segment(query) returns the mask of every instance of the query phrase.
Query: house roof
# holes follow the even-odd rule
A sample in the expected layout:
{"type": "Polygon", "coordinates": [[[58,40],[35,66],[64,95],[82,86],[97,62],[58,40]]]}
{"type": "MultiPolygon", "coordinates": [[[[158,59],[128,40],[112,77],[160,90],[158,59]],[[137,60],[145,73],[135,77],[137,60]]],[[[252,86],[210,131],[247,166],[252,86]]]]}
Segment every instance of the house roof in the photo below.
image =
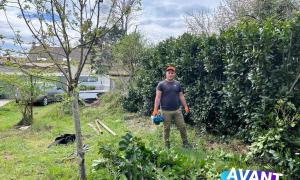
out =
{"type": "MultiPolygon", "coordinates": [[[[62,61],[66,58],[66,54],[63,49],[64,48],[58,47],[48,47],[46,50],[43,46],[39,45],[40,46],[33,46],[29,52],[29,56],[30,60],[35,61],[42,60],[43,58],[46,60],[51,60],[49,54],[46,52],[50,52],[51,55],[54,59],[62,61]]],[[[78,63],[80,60],[81,49],[79,48],[77,48],[71,51],[70,56],[71,60],[76,60],[78,63]]],[[[83,51],[83,57],[85,57],[87,53],[87,51],[89,50],[85,49],[83,51]]],[[[90,59],[89,56],[86,63],[90,64],[90,59]]]]}

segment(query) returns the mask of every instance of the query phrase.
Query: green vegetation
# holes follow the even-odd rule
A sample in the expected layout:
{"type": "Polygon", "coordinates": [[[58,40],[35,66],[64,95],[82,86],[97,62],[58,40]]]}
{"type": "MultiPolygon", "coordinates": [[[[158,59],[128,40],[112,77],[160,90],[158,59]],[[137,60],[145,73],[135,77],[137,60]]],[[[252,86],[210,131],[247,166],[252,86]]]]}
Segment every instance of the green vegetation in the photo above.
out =
{"type": "Polygon", "coordinates": [[[297,110],[294,105],[290,103],[286,103],[282,100],[277,103],[275,110],[266,120],[270,128],[263,131],[258,138],[250,147],[250,153],[248,154],[248,158],[253,158],[259,160],[257,157],[263,157],[262,161],[263,160],[267,160],[274,164],[278,164],[278,172],[286,172],[286,174],[293,174],[299,179],[300,165],[300,157],[295,155],[296,151],[295,150],[300,148],[300,124],[298,123],[300,119],[300,114],[297,110]]]}
{"type": "MultiPolygon", "coordinates": [[[[86,155],[88,178],[93,179],[138,178],[143,177],[170,178],[174,177],[191,178],[201,177],[210,179],[214,179],[224,170],[233,168],[276,171],[297,179],[300,171],[299,166],[300,159],[296,154],[299,150],[299,138],[300,120],[299,116],[300,100],[299,84],[293,83],[299,71],[299,48],[300,16],[288,21],[281,21],[270,19],[264,22],[247,21],[220,34],[220,36],[200,37],[185,34],[176,39],[169,39],[152,48],[146,49],[139,61],[140,65],[130,86],[127,96],[121,97],[121,92],[111,93],[102,96],[99,107],[81,107],[81,120],[84,143],[90,147],[86,155]],[[193,149],[182,149],[179,133],[173,130],[171,134],[171,150],[164,149],[162,141],[162,127],[151,124],[149,117],[140,115],[149,115],[152,110],[156,85],[164,76],[164,67],[169,64],[176,65],[178,78],[184,87],[187,100],[191,108],[191,115],[196,125],[188,128],[189,140],[194,145],[193,149]],[[87,124],[92,123],[97,117],[117,133],[115,137],[107,133],[98,136],[87,124]],[[249,151],[245,145],[235,138],[247,143],[250,147],[249,151]],[[121,106],[126,110],[132,113],[124,112],[121,106]],[[296,85],[292,90],[291,84],[296,85]],[[129,131],[133,133],[125,135],[129,131]]],[[[71,155],[75,149],[75,145],[47,147],[58,135],[74,132],[73,123],[68,103],[62,102],[45,107],[34,107],[34,122],[31,128],[27,130],[21,130],[13,128],[22,116],[17,110],[16,104],[12,103],[0,108],[0,165],[0,179],[6,178],[25,179],[41,178],[60,179],[77,179],[77,167],[75,158],[71,155]]]]}
{"type": "Polygon", "coordinates": [[[7,39],[14,41],[14,45],[26,44],[19,30],[11,24],[7,14],[11,7],[9,1],[1,1],[0,6],[14,35],[0,36],[4,49],[0,48],[5,60],[1,65],[16,67],[23,72],[22,78],[14,75],[0,74],[0,96],[20,94],[19,108],[14,102],[0,108],[0,179],[79,179],[86,179],[85,166],[86,161],[88,179],[218,179],[219,173],[232,167],[246,169],[274,171],[285,174],[288,179],[300,179],[300,68],[299,64],[300,50],[300,17],[298,0],[256,0],[248,1],[224,0],[212,18],[202,8],[198,15],[188,11],[193,20],[187,23],[190,29],[201,36],[196,36],[186,33],[177,38],[171,38],[152,46],[147,46],[137,28],[133,33],[129,34],[130,24],[135,22],[135,13],[141,10],[141,0],[133,0],[113,1],[110,11],[100,12],[103,0],[67,4],[64,0],[41,3],[44,1],[18,1],[19,12],[18,16],[25,21],[33,36],[32,42],[37,42],[42,49],[38,50],[33,46],[29,53],[40,59],[45,53],[49,56],[42,59],[51,59],[58,72],[63,74],[68,92],[62,102],[45,107],[33,107],[34,99],[45,89],[34,83],[34,76],[40,77],[47,72],[56,72],[55,68],[43,65],[39,67],[31,57],[33,67],[23,58],[13,57],[19,55],[26,56],[26,52],[19,53],[14,46],[4,47],[7,39]],[[164,68],[168,65],[176,65],[178,79],[182,85],[191,111],[189,121],[196,126],[188,127],[189,141],[194,145],[193,149],[182,148],[178,131],[171,131],[171,149],[164,149],[162,141],[162,127],[151,124],[149,117],[153,107],[156,84],[164,78],[164,68]],[[92,72],[108,73],[111,61],[117,65],[109,72],[117,76],[128,75],[115,84],[121,92],[107,94],[102,97],[100,106],[96,107],[96,103],[88,107],[78,107],[78,90],[95,90],[95,86],[79,85],[80,77],[87,62],[91,62],[92,72]],[[62,134],[74,132],[74,125],[77,138],[78,162],[76,166],[75,144],[47,148],[54,138],[62,134]],[[117,136],[106,133],[98,135],[88,126],[98,118],[116,132],[117,136]],[[89,148],[85,159],[82,150],[82,138],[89,148]],[[78,37],[68,37],[69,30],[79,32],[78,37]],[[62,47],[63,54],[52,51],[62,47]],[[61,55],[65,57],[63,63],[58,62],[61,55]],[[29,129],[20,129],[25,125],[31,125],[29,129]],[[81,56],[73,57],[78,49],[81,56]],[[212,35],[212,31],[218,30],[218,35],[212,35]],[[106,20],[101,17],[109,12],[106,20]],[[74,47],[73,40],[79,40],[74,47]],[[33,23],[36,19],[40,23],[33,23]]]}
{"type": "MultiPolygon", "coordinates": [[[[151,48],[137,48],[134,52],[137,56],[127,56],[127,51],[122,44],[114,49],[127,59],[120,64],[134,64],[130,69],[132,78],[125,96],[120,97],[121,92],[110,93],[101,97],[100,107],[81,107],[81,121],[84,143],[90,146],[86,156],[88,179],[139,179],[143,178],[154,179],[194,179],[199,178],[216,179],[222,171],[232,169],[230,168],[274,171],[282,173],[291,179],[299,179],[300,165],[299,151],[300,147],[300,96],[299,75],[300,13],[292,19],[280,20],[269,18],[263,21],[247,20],[222,32],[219,36],[211,36],[199,37],[188,34],[166,40],[151,48]],[[156,86],[158,82],[164,79],[164,67],[171,64],[177,67],[177,78],[182,84],[195,126],[188,127],[189,141],[194,145],[193,149],[182,148],[179,133],[173,130],[171,134],[171,150],[165,149],[162,142],[162,126],[152,125],[148,116],[152,110],[156,86]],[[98,118],[117,133],[117,137],[107,133],[98,135],[87,125],[98,118]]],[[[23,117],[18,113],[16,104],[12,103],[0,108],[0,179],[31,179],[35,178],[66,179],[77,179],[77,169],[76,160],[74,156],[75,145],[47,147],[57,136],[74,131],[69,102],[62,102],[45,107],[34,107],[34,122],[29,130],[13,129],[14,125],[23,117]]],[[[127,40],[126,45],[137,42],[127,40]]],[[[87,90],[86,85],[80,88],[87,90]]]]}
{"type": "Polygon", "coordinates": [[[32,109],[33,99],[38,96],[39,92],[39,91],[34,81],[32,76],[25,75],[21,77],[15,74],[11,75],[0,73],[0,81],[4,86],[4,91],[12,97],[17,96],[16,99],[18,101],[19,109],[22,113],[22,118],[18,123],[18,125],[30,125],[32,124],[33,116],[32,109]]]}
{"type": "Polygon", "coordinates": [[[281,137],[276,141],[267,138],[266,133],[270,136],[281,133],[282,137],[287,137],[291,136],[300,137],[298,132],[300,121],[297,117],[297,113],[287,117],[293,120],[293,128],[288,122],[283,126],[289,130],[276,131],[284,125],[279,125],[281,118],[274,118],[277,102],[282,101],[293,106],[295,110],[299,114],[300,104],[300,83],[295,81],[299,75],[299,55],[300,14],[288,20],[281,20],[269,18],[264,21],[247,20],[225,31],[221,32],[220,36],[209,36],[201,37],[185,34],[177,38],[172,38],[161,42],[156,46],[146,51],[141,60],[140,70],[130,88],[127,96],[123,97],[123,108],[131,112],[140,112],[149,116],[152,110],[155,96],[155,90],[158,82],[164,79],[165,72],[164,68],[171,64],[177,67],[177,78],[182,84],[187,101],[190,107],[192,117],[196,124],[197,131],[204,131],[225,138],[236,137],[247,143],[269,144],[268,148],[259,146],[259,154],[276,153],[276,157],[265,156],[266,161],[274,165],[282,161],[282,173],[290,175],[297,179],[300,171],[298,167],[300,162],[295,153],[300,150],[295,146],[286,146],[290,141],[281,137]],[[276,148],[277,143],[285,145],[281,148],[276,148]],[[291,158],[288,163],[285,158],[291,158]]]}
{"type": "Polygon", "coordinates": [[[80,85],[79,88],[79,90],[83,91],[88,90],[95,90],[96,88],[96,86],[92,86],[80,85]]]}
{"type": "MultiPolygon", "coordinates": [[[[198,172],[208,177],[216,176],[224,170],[232,169],[231,167],[247,169],[265,169],[262,165],[250,164],[244,161],[246,154],[241,152],[246,152],[247,148],[236,140],[231,143],[225,143],[221,140],[212,136],[201,136],[197,135],[195,129],[191,127],[188,128],[190,141],[196,146],[192,149],[185,149],[181,147],[181,142],[179,134],[174,128],[171,132],[171,149],[165,151],[162,140],[162,126],[157,126],[150,123],[149,117],[141,117],[137,114],[132,114],[124,113],[120,107],[120,96],[116,94],[107,94],[101,97],[101,102],[100,106],[95,108],[88,107],[81,107],[81,113],[84,144],[89,145],[89,150],[86,154],[86,160],[88,179],[113,179],[114,175],[111,171],[112,169],[104,168],[94,171],[92,165],[97,160],[101,160],[104,156],[98,154],[100,149],[105,146],[111,152],[119,151],[117,147],[123,136],[130,130],[140,143],[141,142],[148,151],[158,153],[165,157],[163,154],[171,154],[178,157],[176,162],[192,162],[198,168],[191,172],[198,172]],[[87,123],[92,123],[98,117],[118,135],[114,136],[106,132],[101,135],[96,135],[92,129],[88,127],[87,123]]],[[[62,108],[63,104],[58,103],[43,107],[34,107],[34,124],[30,129],[24,130],[14,129],[13,126],[19,121],[21,114],[16,113],[17,108],[15,103],[11,103],[3,107],[0,107],[0,137],[1,141],[0,148],[0,179],[34,179],[38,178],[63,179],[77,179],[77,167],[76,160],[69,156],[75,151],[75,144],[46,147],[58,136],[65,133],[73,133],[73,127],[72,117],[63,113],[62,108]]],[[[168,156],[166,161],[174,161],[173,156],[168,156]]],[[[178,167],[185,167],[185,164],[179,164],[178,167]]],[[[186,176],[191,176],[196,174],[192,173],[186,176]]],[[[272,170],[272,166],[266,169],[272,170]]],[[[170,172],[174,170],[169,169],[170,172]]]]}
{"type": "MultiPolygon", "coordinates": [[[[74,156],[70,156],[75,150],[75,144],[69,145],[53,146],[48,149],[48,145],[54,141],[55,137],[65,133],[74,133],[73,121],[71,115],[67,115],[62,112],[62,104],[58,103],[43,107],[34,107],[34,123],[30,129],[24,130],[14,129],[13,126],[20,120],[21,114],[18,114],[16,103],[12,103],[0,108],[0,137],[1,141],[0,148],[0,179],[34,179],[38,178],[47,179],[77,179],[77,164],[75,159],[68,159],[74,156]]],[[[111,103],[106,106],[100,108],[82,108],[82,122],[84,143],[89,145],[89,149],[86,160],[88,168],[91,164],[92,160],[96,158],[97,150],[97,143],[99,140],[103,143],[112,142],[120,136],[114,137],[106,133],[100,136],[95,135],[94,131],[88,127],[87,122],[94,122],[97,116],[112,129],[120,134],[125,133],[126,127],[121,121],[122,116],[122,112],[116,108],[111,111],[108,110],[111,103]]],[[[87,173],[91,174],[91,168],[89,168],[87,173]]]]}

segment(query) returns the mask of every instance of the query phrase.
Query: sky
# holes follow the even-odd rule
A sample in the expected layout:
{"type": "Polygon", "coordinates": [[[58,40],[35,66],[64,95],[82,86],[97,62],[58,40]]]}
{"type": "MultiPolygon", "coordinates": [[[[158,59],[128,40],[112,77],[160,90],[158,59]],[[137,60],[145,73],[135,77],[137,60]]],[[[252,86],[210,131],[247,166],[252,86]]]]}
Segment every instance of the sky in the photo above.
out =
{"type": "Polygon", "coordinates": [[[175,37],[182,34],[187,31],[186,25],[184,21],[184,17],[186,16],[186,13],[203,9],[213,12],[216,7],[221,4],[221,0],[144,0],[142,3],[142,10],[140,18],[138,25],[138,29],[144,34],[145,38],[151,42],[157,43],[158,42],[168,38],[172,36],[175,37]]]}
{"type": "MultiPolygon", "coordinates": [[[[204,9],[205,10],[213,11],[221,2],[221,0],[142,0],[142,10],[138,14],[134,28],[137,24],[137,29],[142,33],[147,41],[154,44],[170,37],[176,37],[182,34],[187,31],[186,25],[184,21],[184,18],[187,12],[195,11],[204,9]]],[[[32,41],[32,36],[30,32],[27,28],[24,21],[16,16],[20,15],[19,9],[13,8],[8,8],[7,13],[8,18],[15,30],[20,31],[20,35],[24,38],[24,40],[29,42],[32,41]]],[[[15,48],[13,44],[13,40],[14,34],[8,24],[5,17],[3,11],[0,11],[0,34],[12,39],[6,39],[4,43],[0,41],[0,46],[7,48],[15,48]]],[[[30,48],[31,44],[24,44],[24,48],[30,48]]]]}

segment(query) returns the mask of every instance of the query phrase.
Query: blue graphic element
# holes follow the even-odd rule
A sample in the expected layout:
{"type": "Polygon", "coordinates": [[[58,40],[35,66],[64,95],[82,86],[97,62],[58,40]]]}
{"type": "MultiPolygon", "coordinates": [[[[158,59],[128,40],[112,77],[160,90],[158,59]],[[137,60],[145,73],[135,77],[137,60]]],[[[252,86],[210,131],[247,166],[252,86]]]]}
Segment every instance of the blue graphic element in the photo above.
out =
{"type": "Polygon", "coordinates": [[[258,171],[235,169],[234,168],[229,171],[223,171],[220,176],[221,178],[221,180],[258,180],[280,180],[280,177],[284,175],[280,173],[278,173],[267,171],[258,171]]]}

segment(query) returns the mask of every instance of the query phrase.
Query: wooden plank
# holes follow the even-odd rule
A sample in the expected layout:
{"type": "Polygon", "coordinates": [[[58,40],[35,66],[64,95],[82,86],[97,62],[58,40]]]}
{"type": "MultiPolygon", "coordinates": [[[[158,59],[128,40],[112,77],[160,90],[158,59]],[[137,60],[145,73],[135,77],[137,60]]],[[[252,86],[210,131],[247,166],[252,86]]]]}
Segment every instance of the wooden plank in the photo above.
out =
{"type": "Polygon", "coordinates": [[[96,127],[95,129],[95,127],[92,123],[88,123],[88,127],[89,125],[95,132],[96,130],[96,132],[99,136],[99,131],[98,131],[96,127]]]}
{"type": "Polygon", "coordinates": [[[97,124],[98,123],[110,133],[115,136],[116,136],[116,133],[114,132],[109,128],[102,122],[98,119],[96,119],[97,124]]]}
{"type": "Polygon", "coordinates": [[[99,124],[99,122],[98,124],[96,119],[95,121],[96,127],[97,127],[99,132],[101,133],[99,134],[103,134],[103,132],[100,127],[99,124]]]}

